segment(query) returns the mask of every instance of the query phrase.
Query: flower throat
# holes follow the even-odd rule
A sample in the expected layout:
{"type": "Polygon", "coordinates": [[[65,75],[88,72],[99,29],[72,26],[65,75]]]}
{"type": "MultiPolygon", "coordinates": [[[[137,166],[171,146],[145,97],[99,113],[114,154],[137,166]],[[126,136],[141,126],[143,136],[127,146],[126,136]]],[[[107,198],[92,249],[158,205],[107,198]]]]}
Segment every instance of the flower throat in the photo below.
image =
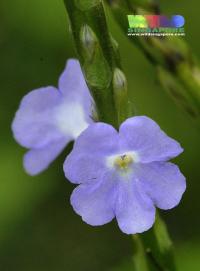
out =
{"type": "Polygon", "coordinates": [[[115,164],[119,169],[123,170],[127,170],[130,164],[132,164],[134,162],[132,156],[130,155],[125,155],[127,154],[119,156],[115,159],[114,165],[115,164]]]}

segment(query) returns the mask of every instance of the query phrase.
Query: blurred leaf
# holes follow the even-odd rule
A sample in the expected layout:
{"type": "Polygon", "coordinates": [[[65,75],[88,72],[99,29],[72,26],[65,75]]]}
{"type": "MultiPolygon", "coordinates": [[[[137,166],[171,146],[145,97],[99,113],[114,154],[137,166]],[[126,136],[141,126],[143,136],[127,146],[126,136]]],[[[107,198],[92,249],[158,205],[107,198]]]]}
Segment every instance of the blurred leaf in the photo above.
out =
{"type": "Polygon", "coordinates": [[[0,189],[0,212],[1,216],[0,239],[0,246],[4,240],[5,241],[15,228],[17,224],[34,210],[35,207],[48,195],[52,193],[52,192],[58,184],[49,174],[44,174],[34,178],[34,179],[25,173],[22,167],[22,151],[17,151],[15,147],[11,144],[11,148],[1,146],[0,170],[1,174],[0,189]]]}
{"type": "Polygon", "coordinates": [[[149,270],[147,264],[146,258],[146,254],[141,241],[139,235],[133,235],[132,238],[132,244],[133,250],[132,252],[133,256],[129,259],[128,259],[117,266],[111,269],[111,270],[109,268],[109,271],[148,271],[149,270]]]}
{"type": "Polygon", "coordinates": [[[176,250],[178,252],[176,253],[177,259],[177,264],[179,268],[179,270],[184,271],[195,271],[200,270],[200,256],[199,258],[200,252],[200,240],[198,239],[194,240],[190,240],[183,242],[180,243],[176,250]]]}
{"type": "Polygon", "coordinates": [[[67,34],[68,26],[66,22],[67,18],[64,8],[63,0],[54,1],[56,0],[42,0],[44,1],[37,0],[31,1],[21,0],[17,0],[7,1],[3,0],[0,5],[3,15],[4,22],[10,26],[25,33],[26,35],[36,39],[40,42],[47,43],[50,48],[61,43],[67,34]]]}

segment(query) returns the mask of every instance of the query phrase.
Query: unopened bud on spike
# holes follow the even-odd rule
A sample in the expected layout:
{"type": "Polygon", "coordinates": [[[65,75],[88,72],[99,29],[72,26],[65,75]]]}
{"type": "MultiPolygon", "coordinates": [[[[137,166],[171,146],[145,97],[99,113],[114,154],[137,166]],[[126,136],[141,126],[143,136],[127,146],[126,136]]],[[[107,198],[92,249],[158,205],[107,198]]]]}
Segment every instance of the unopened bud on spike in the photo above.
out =
{"type": "Polygon", "coordinates": [[[83,47],[88,56],[92,57],[96,47],[98,41],[96,36],[92,29],[87,25],[85,25],[81,28],[80,37],[82,44],[83,47]]]}
{"type": "Polygon", "coordinates": [[[119,45],[117,41],[114,39],[112,35],[110,35],[111,42],[113,46],[113,48],[116,52],[119,48],[119,45]]]}
{"type": "Polygon", "coordinates": [[[122,90],[126,91],[127,89],[127,81],[125,76],[123,72],[118,68],[117,67],[114,71],[113,81],[113,85],[115,90],[122,90]]]}
{"type": "Polygon", "coordinates": [[[129,108],[127,104],[127,94],[128,96],[127,89],[127,81],[125,76],[123,72],[118,68],[117,67],[114,71],[113,80],[113,84],[114,94],[115,104],[118,114],[118,123],[121,123],[126,119],[129,114],[129,108]]]}

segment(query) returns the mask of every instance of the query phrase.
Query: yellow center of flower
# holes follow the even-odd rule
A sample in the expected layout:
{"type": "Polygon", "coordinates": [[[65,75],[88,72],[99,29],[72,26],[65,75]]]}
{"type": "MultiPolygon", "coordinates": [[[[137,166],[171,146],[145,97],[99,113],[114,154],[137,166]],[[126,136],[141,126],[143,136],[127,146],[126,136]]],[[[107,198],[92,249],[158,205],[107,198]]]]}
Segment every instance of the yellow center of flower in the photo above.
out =
{"type": "Polygon", "coordinates": [[[127,170],[130,164],[134,162],[133,157],[130,155],[121,155],[123,156],[119,156],[115,159],[114,164],[117,167],[122,170],[127,170]]]}

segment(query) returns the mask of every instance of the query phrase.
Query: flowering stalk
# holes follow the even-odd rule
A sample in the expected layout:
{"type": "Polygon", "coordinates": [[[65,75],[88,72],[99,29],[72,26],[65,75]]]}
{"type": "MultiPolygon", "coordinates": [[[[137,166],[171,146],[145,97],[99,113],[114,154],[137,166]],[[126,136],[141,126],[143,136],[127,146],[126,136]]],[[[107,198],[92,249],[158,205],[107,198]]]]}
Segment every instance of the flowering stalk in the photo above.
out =
{"type": "MultiPolygon", "coordinates": [[[[127,118],[133,114],[129,108],[129,104],[127,92],[127,84],[126,79],[121,67],[116,43],[111,36],[107,27],[102,1],[98,0],[64,0],[69,17],[77,51],[87,84],[94,98],[97,108],[99,120],[111,124],[117,128],[127,118]]],[[[153,265],[154,270],[159,266],[162,271],[166,270],[173,271],[175,270],[171,254],[171,243],[162,222],[158,217],[155,228],[147,233],[149,234],[143,234],[141,239],[139,236],[134,236],[133,240],[134,244],[134,248],[136,252],[134,256],[135,270],[141,271],[141,262],[146,262],[146,256],[151,255],[149,262],[153,265]],[[155,259],[152,263],[151,259],[155,259]],[[155,261],[157,264],[155,267],[155,261]]]]}
{"type": "Polygon", "coordinates": [[[122,72],[116,76],[116,71],[121,70],[121,65],[119,60],[118,49],[117,50],[118,45],[108,32],[103,8],[102,1],[98,0],[84,1],[74,0],[70,1],[64,0],[68,13],[79,59],[85,76],[86,81],[96,103],[99,119],[105,122],[110,123],[116,127],[126,118],[129,113],[127,105],[128,103],[127,89],[119,84],[126,84],[118,77],[122,76],[122,72]]]}
{"type": "MultiPolygon", "coordinates": [[[[175,38],[165,37],[161,38],[155,37],[138,37],[130,39],[144,54],[151,63],[157,68],[159,80],[172,98],[188,113],[194,118],[199,117],[200,113],[200,68],[186,43],[182,38],[175,38]]],[[[135,0],[107,0],[108,3],[117,21],[125,33],[127,33],[128,25],[127,14],[158,14],[161,12],[157,0],[141,0],[143,1],[135,0]]]]}

